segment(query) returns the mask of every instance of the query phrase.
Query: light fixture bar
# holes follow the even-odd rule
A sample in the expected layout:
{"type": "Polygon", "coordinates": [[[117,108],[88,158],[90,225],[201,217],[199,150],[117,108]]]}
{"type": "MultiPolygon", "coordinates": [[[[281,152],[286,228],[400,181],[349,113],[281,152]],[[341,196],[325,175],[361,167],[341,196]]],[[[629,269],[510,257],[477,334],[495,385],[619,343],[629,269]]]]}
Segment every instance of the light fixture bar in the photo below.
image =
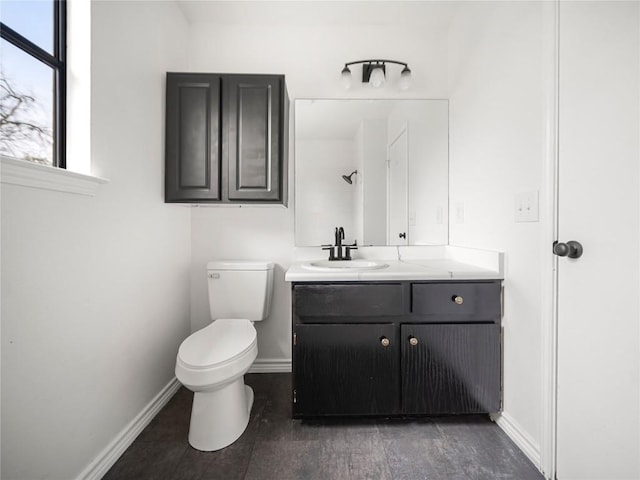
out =
{"type": "Polygon", "coordinates": [[[404,62],[401,62],[393,60],[381,59],[369,59],[367,60],[361,60],[349,62],[345,63],[345,67],[356,64],[366,64],[368,63],[373,64],[377,63],[382,64],[391,63],[401,65],[408,68],[408,64],[404,62]]]}
{"type": "Polygon", "coordinates": [[[377,88],[381,86],[385,83],[386,69],[386,64],[396,64],[402,66],[400,85],[401,90],[407,89],[411,81],[411,72],[407,63],[394,60],[384,59],[365,59],[345,63],[341,73],[342,81],[346,89],[351,87],[351,71],[348,66],[359,64],[363,64],[362,69],[362,83],[368,83],[377,88]]]}

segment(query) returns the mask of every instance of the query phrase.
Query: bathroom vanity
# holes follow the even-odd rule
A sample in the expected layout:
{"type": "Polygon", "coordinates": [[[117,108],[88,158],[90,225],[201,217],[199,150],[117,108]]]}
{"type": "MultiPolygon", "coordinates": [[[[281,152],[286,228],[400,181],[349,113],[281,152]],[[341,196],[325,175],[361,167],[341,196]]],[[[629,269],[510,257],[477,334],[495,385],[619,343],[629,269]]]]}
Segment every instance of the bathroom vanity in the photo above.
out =
{"type": "Polygon", "coordinates": [[[499,273],[473,267],[451,260],[430,260],[418,261],[384,260],[378,263],[386,267],[349,268],[332,268],[321,262],[300,262],[287,271],[287,278],[292,284],[293,417],[343,415],[380,415],[389,416],[499,412],[501,408],[501,317],[502,280],[499,273]]]}

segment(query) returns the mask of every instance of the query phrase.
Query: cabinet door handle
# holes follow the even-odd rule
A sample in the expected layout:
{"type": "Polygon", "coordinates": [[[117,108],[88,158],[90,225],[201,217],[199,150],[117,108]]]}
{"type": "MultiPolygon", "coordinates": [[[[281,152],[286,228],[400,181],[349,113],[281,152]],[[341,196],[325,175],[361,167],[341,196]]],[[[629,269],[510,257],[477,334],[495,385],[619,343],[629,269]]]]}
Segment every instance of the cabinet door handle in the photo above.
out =
{"type": "Polygon", "coordinates": [[[383,347],[388,347],[390,344],[390,340],[386,337],[382,336],[380,339],[380,342],[383,347]]]}
{"type": "Polygon", "coordinates": [[[455,295],[452,297],[452,301],[458,305],[462,305],[464,302],[463,296],[455,295]]]}
{"type": "Polygon", "coordinates": [[[409,339],[409,343],[411,346],[415,346],[419,343],[417,338],[412,336],[409,339]]]}

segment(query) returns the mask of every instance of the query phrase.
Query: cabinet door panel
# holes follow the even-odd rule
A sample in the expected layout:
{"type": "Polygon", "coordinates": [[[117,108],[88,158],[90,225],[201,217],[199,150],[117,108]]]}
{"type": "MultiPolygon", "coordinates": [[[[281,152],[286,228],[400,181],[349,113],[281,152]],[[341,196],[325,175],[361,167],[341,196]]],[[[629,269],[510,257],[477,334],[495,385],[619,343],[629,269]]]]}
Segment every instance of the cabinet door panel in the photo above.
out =
{"type": "Polygon", "coordinates": [[[295,388],[293,410],[294,416],[317,415],[360,415],[393,414],[399,412],[399,355],[395,325],[389,324],[326,324],[322,325],[299,325],[295,326],[296,342],[294,349],[293,375],[295,388]],[[382,337],[389,339],[389,346],[383,346],[382,337]]]}
{"type": "Polygon", "coordinates": [[[230,200],[279,200],[281,196],[280,178],[282,141],[280,137],[282,113],[281,109],[282,91],[281,78],[272,76],[225,77],[227,134],[228,182],[228,196],[230,200]]]}
{"type": "Polygon", "coordinates": [[[201,201],[221,200],[220,184],[220,91],[221,85],[219,76],[206,74],[167,74],[166,139],[166,180],[165,197],[167,202],[184,201],[201,201]]]}
{"type": "Polygon", "coordinates": [[[501,370],[500,327],[496,324],[427,324],[423,325],[405,325],[401,326],[402,358],[402,391],[404,412],[410,414],[426,413],[431,414],[475,413],[499,412],[500,408],[500,376],[501,370]],[[411,345],[409,340],[413,337],[418,340],[416,345],[411,345]]]}

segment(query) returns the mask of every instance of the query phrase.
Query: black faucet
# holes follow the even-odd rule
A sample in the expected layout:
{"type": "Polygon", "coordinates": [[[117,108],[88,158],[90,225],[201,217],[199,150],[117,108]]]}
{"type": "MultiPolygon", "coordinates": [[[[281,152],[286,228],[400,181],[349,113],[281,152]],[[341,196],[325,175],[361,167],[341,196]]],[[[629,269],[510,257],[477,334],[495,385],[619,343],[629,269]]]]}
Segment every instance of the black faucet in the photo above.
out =
{"type": "Polygon", "coordinates": [[[357,245],[357,241],[350,245],[343,245],[342,241],[344,240],[345,236],[343,227],[335,227],[334,236],[335,245],[322,245],[322,250],[329,250],[329,256],[328,260],[332,261],[337,260],[351,260],[351,251],[358,248],[357,245]]]}
{"type": "Polygon", "coordinates": [[[337,260],[342,260],[343,258],[343,253],[342,240],[343,240],[345,236],[343,227],[336,227],[335,230],[335,244],[337,252],[337,260]]]}

